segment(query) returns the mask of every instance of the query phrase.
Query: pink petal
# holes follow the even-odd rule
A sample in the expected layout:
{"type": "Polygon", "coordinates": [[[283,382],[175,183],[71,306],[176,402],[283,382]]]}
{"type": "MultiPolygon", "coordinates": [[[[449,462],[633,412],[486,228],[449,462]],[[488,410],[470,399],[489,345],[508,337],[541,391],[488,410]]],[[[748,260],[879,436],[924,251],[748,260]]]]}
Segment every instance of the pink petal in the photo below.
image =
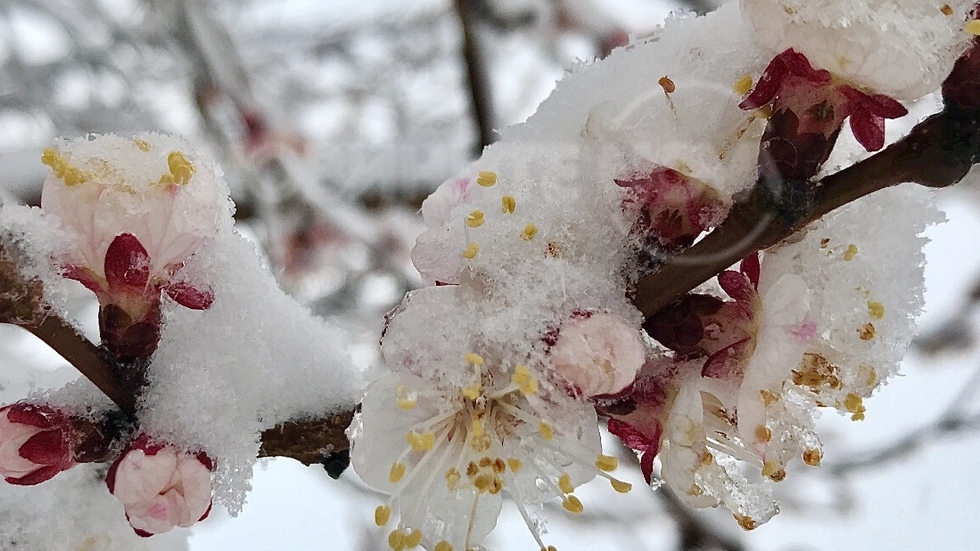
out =
{"type": "Polygon", "coordinates": [[[709,357],[702,368],[702,376],[708,378],[728,380],[734,380],[740,378],[744,367],[743,364],[748,355],[748,350],[751,339],[746,338],[721,349],[709,357]]]}
{"type": "Polygon", "coordinates": [[[210,289],[200,290],[184,282],[177,282],[167,287],[166,292],[174,301],[183,306],[193,310],[205,310],[211,307],[214,297],[210,289]]]}
{"type": "Polygon", "coordinates": [[[105,274],[110,289],[124,287],[143,289],[148,285],[150,270],[150,259],[146,250],[136,237],[131,234],[126,233],[118,236],[114,239],[107,250],[105,260],[105,274]]]}

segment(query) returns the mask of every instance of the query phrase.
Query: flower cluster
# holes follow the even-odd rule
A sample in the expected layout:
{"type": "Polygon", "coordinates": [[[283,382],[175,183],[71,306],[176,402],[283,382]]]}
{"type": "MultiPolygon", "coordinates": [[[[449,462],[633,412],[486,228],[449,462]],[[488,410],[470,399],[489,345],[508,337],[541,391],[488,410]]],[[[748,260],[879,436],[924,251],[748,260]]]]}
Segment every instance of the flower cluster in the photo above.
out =
{"type": "Polygon", "coordinates": [[[392,496],[375,511],[378,526],[395,524],[388,541],[395,550],[421,545],[435,551],[475,548],[493,527],[502,492],[511,495],[541,549],[547,549],[529,506],[556,498],[572,513],[583,510],[573,490],[596,475],[607,476],[618,491],[629,485],[609,476],[591,423],[593,410],[608,420],[608,430],[640,455],[640,470],[651,483],[659,460],[661,477],[692,507],[728,507],[742,527],[750,530],[778,513],[771,486],[789,476],[794,459],[816,467],[823,457],[813,421],[818,408],[831,407],[859,422],[867,415],[864,400],[892,373],[912,336],[911,318],[921,305],[921,269],[895,276],[885,258],[921,265],[919,232],[935,219],[917,194],[899,188],[856,202],[782,245],[748,256],[738,265],[644,321],[626,299],[636,279],[659,269],[667,255],[682,251],[724,221],[732,205],[750,195],[793,223],[806,213],[816,188],[812,180],[824,166],[846,121],[861,145],[871,152],[885,145],[884,121],[907,114],[901,102],[936,89],[971,42],[969,1],[938,6],[899,1],[897,10],[844,13],[836,3],[744,0],[701,18],[668,23],[654,42],[640,43],[571,74],[528,122],[502,132],[504,140],[486,149],[482,158],[442,185],[421,207],[427,230],[417,239],[412,258],[429,287],[413,293],[385,320],[383,374],[367,391],[354,437],[352,464],[365,481],[392,496]],[[719,41],[711,59],[687,45],[694,35],[719,41]],[[869,223],[888,218],[889,227],[869,223]]]}

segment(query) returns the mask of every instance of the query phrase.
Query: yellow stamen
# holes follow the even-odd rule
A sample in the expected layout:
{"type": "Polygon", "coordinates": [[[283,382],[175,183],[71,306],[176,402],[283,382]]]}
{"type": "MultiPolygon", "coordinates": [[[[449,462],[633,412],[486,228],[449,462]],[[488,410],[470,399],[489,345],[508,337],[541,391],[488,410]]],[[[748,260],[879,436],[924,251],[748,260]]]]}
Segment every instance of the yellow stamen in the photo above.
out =
{"type": "Polygon", "coordinates": [[[972,20],[966,24],[964,28],[965,32],[975,36],[980,36],[980,20],[972,20]]]}
{"type": "Polygon", "coordinates": [[[399,482],[404,476],[406,472],[406,466],[399,462],[397,462],[392,464],[389,475],[389,481],[394,484],[399,482]]]}
{"type": "Polygon", "coordinates": [[[538,232],[537,226],[532,223],[528,223],[522,231],[520,235],[521,239],[527,241],[531,241],[538,232]]]}
{"type": "Polygon", "coordinates": [[[463,252],[461,256],[467,259],[472,259],[476,257],[479,251],[479,245],[474,242],[470,242],[466,247],[463,252]]]}
{"type": "Polygon", "coordinates": [[[491,187],[496,184],[497,178],[497,174],[492,171],[480,171],[476,180],[478,184],[484,187],[491,187]]]}
{"type": "Polygon", "coordinates": [[[766,477],[770,477],[774,473],[780,469],[779,465],[776,460],[770,459],[765,462],[761,474],[766,477]]]}
{"type": "Polygon", "coordinates": [[[885,310],[884,306],[881,302],[873,301],[868,300],[867,305],[870,315],[875,319],[883,319],[885,310]]]}
{"type": "Polygon", "coordinates": [[[514,474],[520,471],[523,466],[522,461],[516,458],[507,458],[507,464],[510,469],[514,474]]]}
{"type": "Polygon", "coordinates": [[[137,138],[133,140],[135,146],[139,149],[144,152],[150,152],[150,144],[144,140],[137,138]]]}
{"type": "Polygon", "coordinates": [[[767,427],[763,425],[759,425],[755,432],[755,437],[757,441],[762,442],[768,442],[771,440],[772,436],[771,430],[767,427]]]}
{"type": "Polygon", "coordinates": [[[741,77],[734,83],[733,88],[736,93],[740,95],[744,95],[748,93],[752,88],[753,84],[753,80],[752,75],[746,74],[741,77]]]}
{"type": "Polygon", "coordinates": [[[465,354],[465,362],[473,364],[477,366],[482,366],[484,363],[484,359],[478,354],[472,352],[465,354]]]}
{"type": "Polygon", "coordinates": [[[538,390],[538,381],[527,367],[523,365],[517,365],[511,380],[512,384],[516,385],[523,394],[527,396],[535,394],[538,390]]]}
{"type": "Polygon", "coordinates": [[[584,507],[580,500],[575,496],[571,495],[562,501],[562,506],[568,511],[575,514],[579,514],[584,511],[584,507]]]}
{"type": "Polygon", "coordinates": [[[375,521],[376,525],[380,527],[385,525],[389,521],[390,517],[392,511],[390,506],[384,505],[379,505],[375,511],[375,521]]]}
{"type": "Polygon", "coordinates": [[[479,227],[483,225],[485,221],[485,217],[483,212],[479,210],[473,210],[467,217],[466,221],[466,225],[471,228],[475,228],[479,227]]]}
{"type": "Polygon", "coordinates": [[[866,323],[866,324],[857,330],[860,339],[866,341],[871,340],[875,337],[876,331],[874,325],[870,323],[866,323]]]}
{"type": "Polygon", "coordinates": [[[755,520],[748,516],[742,515],[733,515],[740,527],[747,531],[753,530],[758,526],[755,520]]]}
{"type": "Polygon", "coordinates": [[[610,482],[615,491],[619,493],[627,493],[632,490],[632,485],[629,483],[615,479],[611,479],[610,482]]]}
{"type": "Polygon", "coordinates": [[[663,76],[658,80],[658,84],[660,85],[663,90],[665,94],[671,94],[676,90],[676,86],[674,82],[667,76],[663,76]]]}
{"type": "Polygon", "coordinates": [[[181,185],[186,185],[196,170],[195,166],[179,151],[173,151],[168,156],[168,167],[175,183],[181,185]]]}
{"type": "Polygon", "coordinates": [[[595,466],[599,469],[606,472],[610,472],[614,470],[618,467],[618,460],[617,458],[605,455],[600,455],[595,462],[595,466]]]}
{"type": "Polygon", "coordinates": [[[816,467],[819,466],[822,458],[821,452],[816,449],[808,449],[803,452],[802,458],[805,464],[812,467],[816,467]]]}
{"type": "Polygon", "coordinates": [[[405,537],[404,533],[396,529],[389,534],[388,539],[388,543],[391,548],[396,551],[401,551],[406,548],[405,541],[405,537]]]}
{"type": "Polygon", "coordinates": [[[455,467],[448,469],[445,475],[448,490],[454,490],[461,479],[461,474],[455,467]]]}
{"type": "Polygon", "coordinates": [[[417,404],[417,399],[399,398],[397,401],[397,408],[404,410],[410,410],[414,408],[417,404]]]}
{"type": "Polygon", "coordinates": [[[858,253],[858,249],[856,245],[850,244],[844,254],[843,259],[846,261],[850,261],[854,259],[858,253]]]}
{"type": "Polygon", "coordinates": [[[437,543],[433,550],[434,551],[453,551],[453,546],[443,539],[437,543]]]}
{"type": "Polygon", "coordinates": [[[482,389],[482,385],[479,381],[469,386],[464,387],[460,390],[463,396],[470,400],[476,400],[481,394],[482,389]]]}
{"type": "Polygon", "coordinates": [[[860,421],[865,419],[866,408],[863,404],[863,398],[854,393],[849,393],[845,398],[844,405],[846,410],[852,413],[851,419],[854,421],[860,421]]]}
{"type": "Polygon", "coordinates": [[[404,543],[406,548],[412,548],[417,546],[421,543],[422,535],[421,531],[417,529],[413,529],[410,533],[406,535],[404,539],[404,543]]]}
{"type": "Polygon", "coordinates": [[[538,426],[538,431],[542,437],[546,440],[552,440],[554,436],[554,432],[551,426],[545,422],[541,421],[538,426]]]}
{"type": "Polygon", "coordinates": [[[502,197],[501,202],[502,205],[501,208],[502,213],[508,214],[514,212],[516,207],[516,199],[512,196],[507,195],[502,197]]]}
{"type": "Polygon", "coordinates": [[[413,431],[406,434],[406,439],[414,451],[419,452],[429,451],[434,446],[435,440],[435,435],[431,432],[422,433],[422,434],[413,431]]]}
{"type": "Polygon", "coordinates": [[[58,150],[54,148],[47,148],[42,151],[41,160],[42,164],[54,168],[57,161],[60,157],[58,150]]]}
{"type": "Polygon", "coordinates": [[[569,474],[565,473],[559,477],[558,485],[560,490],[566,494],[570,494],[574,491],[574,487],[571,482],[571,478],[569,474]]]}

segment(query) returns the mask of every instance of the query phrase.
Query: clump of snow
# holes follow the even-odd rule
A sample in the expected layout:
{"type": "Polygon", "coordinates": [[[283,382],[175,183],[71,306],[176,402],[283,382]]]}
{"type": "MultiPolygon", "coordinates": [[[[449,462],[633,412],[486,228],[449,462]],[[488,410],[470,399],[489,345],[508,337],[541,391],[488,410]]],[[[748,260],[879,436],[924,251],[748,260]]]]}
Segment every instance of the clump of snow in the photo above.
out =
{"type": "Polygon", "coordinates": [[[160,344],[148,372],[149,386],[141,400],[139,417],[143,432],[192,451],[203,450],[216,460],[215,498],[236,513],[243,503],[258,451],[260,431],[286,421],[324,416],[340,409],[351,409],[361,388],[360,377],[343,351],[343,330],[314,317],[309,310],[284,293],[260,260],[254,245],[235,233],[225,232],[205,244],[187,264],[181,274],[192,283],[206,283],[214,292],[214,304],[206,311],[192,311],[167,302],[164,306],[164,322],[160,344]]]}

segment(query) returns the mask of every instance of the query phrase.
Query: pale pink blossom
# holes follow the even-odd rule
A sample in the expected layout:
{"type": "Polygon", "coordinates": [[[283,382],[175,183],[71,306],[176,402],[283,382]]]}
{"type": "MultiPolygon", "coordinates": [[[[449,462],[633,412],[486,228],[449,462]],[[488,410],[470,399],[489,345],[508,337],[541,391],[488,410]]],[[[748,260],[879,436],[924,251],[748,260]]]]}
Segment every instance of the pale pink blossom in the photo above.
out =
{"type": "Polygon", "coordinates": [[[449,221],[452,209],[458,205],[466,203],[469,198],[472,179],[464,177],[453,177],[443,183],[430,195],[422,202],[421,212],[425,226],[429,229],[441,227],[449,221]]]}
{"type": "Polygon", "coordinates": [[[561,326],[555,343],[551,350],[552,368],[584,396],[591,396],[617,393],[630,384],[645,361],[646,351],[638,329],[618,315],[610,313],[575,314],[561,326]]]}
{"type": "Polygon", "coordinates": [[[177,526],[186,527],[206,518],[211,510],[211,472],[213,464],[210,458],[204,453],[193,454],[179,451],[171,446],[154,442],[144,435],[134,440],[123,454],[110,468],[106,480],[109,489],[124,505],[128,521],[138,535],[145,537],[169,531],[177,526]]]}
{"type": "Polygon", "coordinates": [[[75,464],[73,457],[73,445],[74,433],[67,417],[61,413],[49,407],[24,403],[17,403],[0,408],[0,474],[8,483],[20,485],[31,485],[46,481],[75,464]]]}
{"type": "MultiPolygon", "coordinates": [[[[45,150],[41,161],[53,170],[43,184],[41,203],[43,210],[57,216],[66,230],[76,239],[75,247],[65,258],[66,275],[80,281],[95,292],[109,292],[112,265],[118,268],[121,260],[108,257],[114,243],[119,250],[118,237],[127,236],[125,250],[139,252],[127,255],[135,261],[122,268],[139,272],[144,284],[159,290],[163,283],[175,281],[175,273],[206,239],[216,234],[223,225],[231,223],[231,204],[221,171],[214,163],[190,150],[188,144],[179,138],[156,133],[145,133],[129,138],[112,135],[92,136],[58,142],[56,146],[45,150]]],[[[185,289],[170,294],[183,297],[185,289]]]]}

